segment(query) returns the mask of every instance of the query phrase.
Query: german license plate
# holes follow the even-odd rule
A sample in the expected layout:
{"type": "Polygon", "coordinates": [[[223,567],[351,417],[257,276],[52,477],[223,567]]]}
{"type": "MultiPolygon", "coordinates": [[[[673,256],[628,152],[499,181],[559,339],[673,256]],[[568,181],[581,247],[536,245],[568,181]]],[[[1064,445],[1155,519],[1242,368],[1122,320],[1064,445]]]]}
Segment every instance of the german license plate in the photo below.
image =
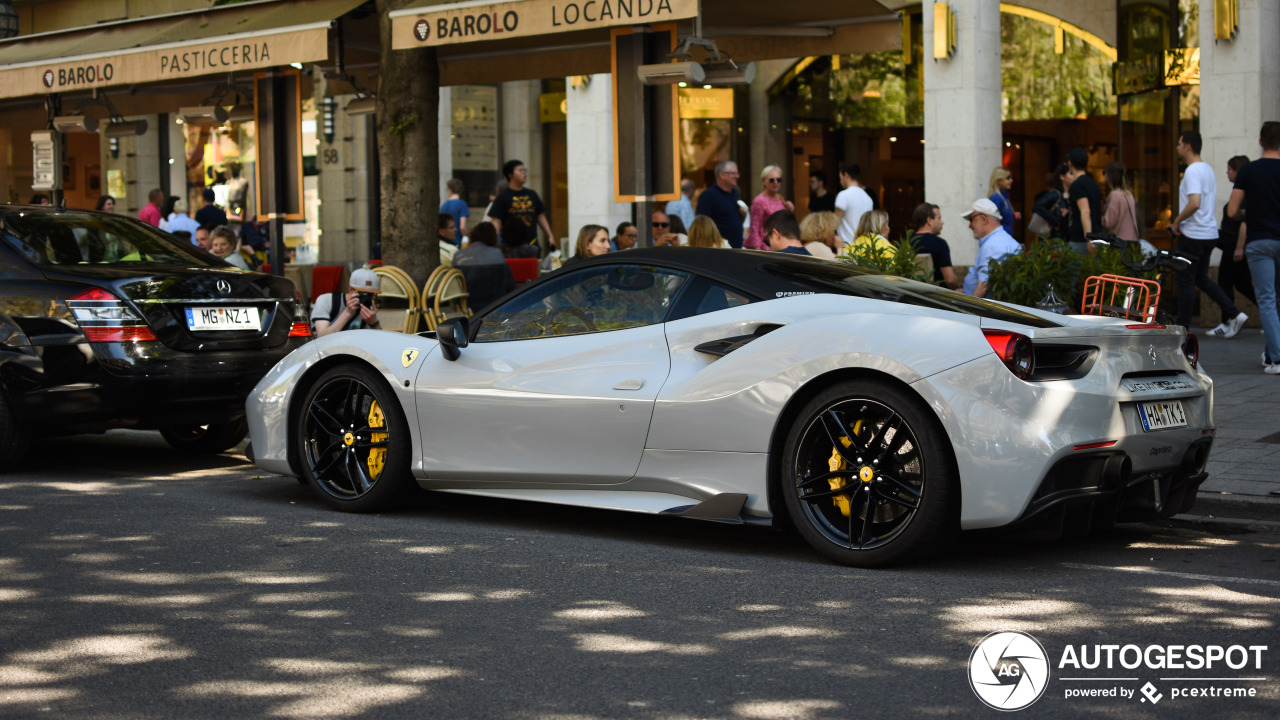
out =
{"type": "Polygon", "coordinates": [[[1154,431],[1187,426],[1187,420],[1182,402],[1177,400],[1140,403],[1138,406],[1140,418],[1145,431],[1154,431]]]}
{"type": "Polygon", "coordinates": [[[187,307],[185,310],[188,328],[193,331],[207,331],[260,330],[259,310],[255,307],[187,307]]]}

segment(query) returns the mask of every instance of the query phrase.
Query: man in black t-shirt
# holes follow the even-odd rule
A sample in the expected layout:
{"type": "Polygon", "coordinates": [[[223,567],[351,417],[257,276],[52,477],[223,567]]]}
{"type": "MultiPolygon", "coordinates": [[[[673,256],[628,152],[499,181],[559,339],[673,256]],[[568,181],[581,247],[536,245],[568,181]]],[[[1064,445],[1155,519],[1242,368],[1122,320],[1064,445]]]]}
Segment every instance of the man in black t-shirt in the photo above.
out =
{"type": "Polygon", "coordinates": [[[939,206],[925,202],[916,207],[912,216],[912,225],[917,229],[912,239],[915,244],[917,253],[928,253],[932,257],[934,269],[933,282],[941,282],[949,289],[960,289],[963,283],[954,271],[948,243],[938,235],[942,230],[944,222],[941,217],[939,206]]]}
{"type": "Polygon", "coordinates": [[[1244,201],[1248,201],[1244,255],[1251,271],[1265,342],[1262,358],[1265,374],[1280,375],[1280,314],[1277,307],[1277,278],[1280,274],[1280,122],[1268,121],[1262,125],[1259,143],[1263,150],[1262,157],[1243,166],[1237,173],[1226,214],[1233,218],[1241,218],[1244,201]]]}
{"type": "Polygon", "coordinates": [[[1088,154],[1081,148],[1074,148],[1068,155],[1067,161],[1071,169],[1067,176],[1070,183],[1068,193],[1070,200],[1070,222],[1066,238],[1077,250],[1091,252],[1095,251],[1085,238],[1088,233],[1102,230],[1102,195],[1099,187],[1091,175],[1087,172],[1088,154]]]}
{"type": "Polygon", "coordinates": [[[215,203],[216,196],[212,189],[206,188],[202,193],[203,206],[195,213],[195,220],[200,225],[208,225],[219,227],[228,224],[228,217],[225,211],[218,207],[215,203]]]}
{"type": "Polygon", "coordinates": [[[821,171],[811,171],[809,177],[810,198],[808,212],[834,212],[836,195],[827,191],[825,174],[821,171]]]}
{"type": "Polygon", "coordinates": [[[542,228],[547,236],[550,248],[556,248],[556,242],[546,216],[546,207],[536,192],[523,186],[527,181],[527,169],[520,160],[510,160],[504,166],[503,171],[509,185],[499,193],[490,207],[486,219],[494,224],[504,244],[539,244],[538,227],[542,228]]]}

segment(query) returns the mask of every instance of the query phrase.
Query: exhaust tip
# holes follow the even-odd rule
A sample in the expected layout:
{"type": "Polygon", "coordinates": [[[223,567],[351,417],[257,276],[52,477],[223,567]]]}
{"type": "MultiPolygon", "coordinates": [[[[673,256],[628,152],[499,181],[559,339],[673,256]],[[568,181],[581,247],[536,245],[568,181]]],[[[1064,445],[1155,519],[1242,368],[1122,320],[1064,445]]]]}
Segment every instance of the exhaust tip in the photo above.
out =
{"type": "Polygon", "coordinates": [[[1207,465],[1208,447],[1202,443],[1191,447],[1184,456],[1182,463],[1184,473],[1188,475],[1196,475],[1202,473],[1207,465]]]}
{"type": "Polygon", "coordinates": [[[1128,454],[1119,454],[1108,459],[1103,469],[1103,477],[1105,488],[1122,488],[1128,486],[1132,473],[1132,462],[1128,454]]]}

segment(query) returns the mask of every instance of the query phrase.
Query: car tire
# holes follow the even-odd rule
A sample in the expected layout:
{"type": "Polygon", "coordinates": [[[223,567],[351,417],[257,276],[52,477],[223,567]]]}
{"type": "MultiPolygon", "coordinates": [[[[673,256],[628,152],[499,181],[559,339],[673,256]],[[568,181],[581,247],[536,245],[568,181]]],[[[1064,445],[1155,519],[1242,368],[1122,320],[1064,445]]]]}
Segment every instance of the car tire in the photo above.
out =
{"type": "Polygon", "coordinates": [[[932,411],[908,389],[866,380],[841,382],[821,392],[806,404],[788,433],[781,465],[782,490],[789,515],[803,538],[822,554],[839,563],[856,567],[881,567],[915,561],[933,554],[959,530],[958,473],[945,431],[932,411]]]}
{"type": "Polygon", "coordinates": [[[0,473],[17,467],[23,460],[29,448],[31,438],[21,428],[11,412],[8,400],[0,391],[0,473]]]}
{"type": "Polygon", "coordinates": [[[348,512],[371,512],[395,507],[416,488],[409,471],[411,439],[408,424],[390,386],[372,370],[362,365],[343,365],[328,370],[307,389],[291,425],[302,476],[322,500],[334,508],[348,512]]]}
{"type": "Polygon", "coordinates": [[[223,452],[239,444],[247,434],[247,421],[242,418],[231,422],[172,428],[165,428],[160,430],[161,435],[170,446],[181,452],[189,454],[215,454],[223,452]]]}

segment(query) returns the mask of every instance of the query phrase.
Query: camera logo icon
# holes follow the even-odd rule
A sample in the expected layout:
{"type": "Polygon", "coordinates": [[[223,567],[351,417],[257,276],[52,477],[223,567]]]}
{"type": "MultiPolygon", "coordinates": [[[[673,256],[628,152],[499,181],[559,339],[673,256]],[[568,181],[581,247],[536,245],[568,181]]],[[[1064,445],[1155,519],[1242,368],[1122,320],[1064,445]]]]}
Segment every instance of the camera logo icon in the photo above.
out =
{"type": "Polygon", "coordinates": [[[997,632],[987,636],[977,644],[972,653],[969,664],[969,681],[974,692],[983,703],[996,710],[1007,711],[1021,710],[1035,703],[1044,694],[1050,675],[1049,659],[1042,645],[1030,635],[1020,632],[997,632]]]}

